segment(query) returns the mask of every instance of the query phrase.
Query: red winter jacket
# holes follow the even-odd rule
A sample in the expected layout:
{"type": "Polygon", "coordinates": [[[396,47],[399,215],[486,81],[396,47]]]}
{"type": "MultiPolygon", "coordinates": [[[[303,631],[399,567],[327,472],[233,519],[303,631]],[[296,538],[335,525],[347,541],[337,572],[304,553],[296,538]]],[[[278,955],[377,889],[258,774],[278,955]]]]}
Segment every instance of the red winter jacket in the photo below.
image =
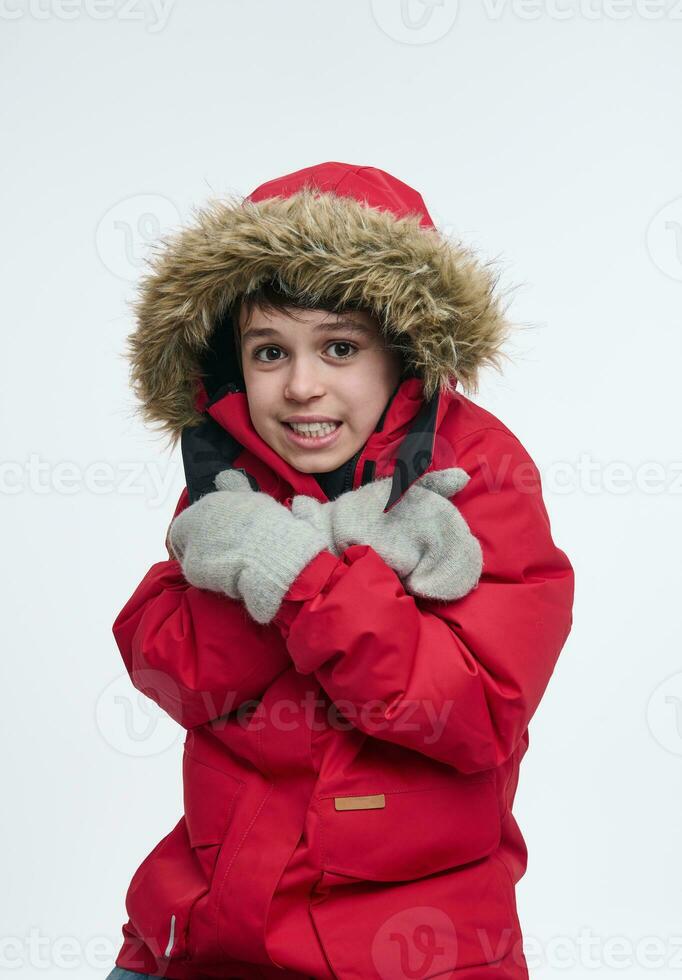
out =
{"type": "MultiPolygon", "coordinates": [[[[176,560],[154,563],[115,621],[113,631],[132,682],[188,730],[184,758],[185,814],[146,858],[131,882],[127,897],[128,925],[117,965],[170,977],[247,976],[248,965],[273,962],[305,976],[356,978],[448,975],[478,977],[481,964],[503,962],[508,977],[526,977],[513,889],[526,867],[526,847],[511,810],[522,757],[528,746],[528,728],[571,626],[574,580],[570,562],[553,542],[537,469],[516,437],[494,416],[458,393],[439,399],[432,469],[460,466],[472,477],[455,502],[483,549],[483,574],[476,589],[449,604],[407,596],[398,577],[369,546],[354,545],[339,558],[326,551],[316,557],[293,584],[273,625],[257,625],[238,601],[188,585],[176,560]],[[358,810],[336,806],[360,797],[358,810]],[[381,799],[379,806],[361,803],[364,797],[381,799]]],[[[209,413],[247,448],[233,463],[262,478],[268,449],[250,424],[244,393],[225,394],[209,413]]],[[[381,432],[372,434],[356,464],[353,488],[359,486],[365,460],[380,457],[419,409],[421,383],[411,378],[399,388],[381,432]]],[[[272,473],[272,494],[281,502],[300,492],[326,499],[317,482],[282,463],[272,473]]],[[[188,504],[185,491],[176,512],[188,504]]]]}
{"type": "MultiPolygon", "coordinates": [[[[258,625],[237,600],[189,585],[177,560],[154,563],[117,617],[112,629],[131,681],[187,730],[183,760],[184,812],[136,870],[127,892],[124,942],[115,963],[121,968],[184,980],[265,977],[365,980],[527,978],[514,888],[526,869],[527,849],[511,810],[532,719],[571,627],[574,578],[570,560],[553,542],[537,469],[518,439],[500,420],[452,388],[427,397],[420,377],[403,380],[380,428],[370,436],[352,467],[352,488],[391,474],[398,500],[415,478],[402,455],[416,433],[428,469],[463,468],[471,478],[453,500],[483,548],[483,572],[475,589],[455,602],[430,601],[407,594],[398,576],[369,545],[353,545],[339,557],[323,551],[297,576],[272,624],[258,625]]],[[[179,432],[193,407],[237,450],[228,462],[253,477],[259,488],[287,506],[296,493],[327,499],[314,476],[296,471],[264,442],[251,424],[245,392],[236,384],[223,385],[192,404],[192,384],[168,397],[202,324],[212,323],[200,301],[211,285],[203,271],[216,268],[212,236],[188,236],[148,285],[138,357],[156,359],[157,373],[140,371],[154,414],[179,432]]],[[[374,181],[374,205],[388,187],[397,197],[386,205],[397,215],[403,186],[380,171],[330,163],[319,169],[342,167],[345,193],[357,193],[356,177],[374,181]]],[[[409,278],[404,263],[396,275],[396,291],[415,288],[424,267],[420,239],[411,239],[418,266],[409,278]]],[[[427,343],[432,304],[415,308],[407,295],[403,309],[417,309],[414,344],[427,343]]],[[[325,240],[320,234],[310,255],[319,262],[325,240]]],[[[470,320],[471,335],[480,338],[481,314],[470,320]]],[[[363,234],[381,219],[368,209],[363,234]]],[[[282,180],[284,200],[299,185],[282,180]]],[[[271,247],[272,222],[258,249],[271,247]]],[[[185,489],[174,514],[191,499],[185,489]]]]}

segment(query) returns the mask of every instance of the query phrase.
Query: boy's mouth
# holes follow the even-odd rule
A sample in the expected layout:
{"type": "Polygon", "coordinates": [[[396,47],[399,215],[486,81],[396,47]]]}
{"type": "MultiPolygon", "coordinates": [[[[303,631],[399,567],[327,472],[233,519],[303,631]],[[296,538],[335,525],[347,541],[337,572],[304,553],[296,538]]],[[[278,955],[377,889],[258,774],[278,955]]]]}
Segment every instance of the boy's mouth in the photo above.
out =
{"type": "Polygon", "coordinates": [[[343,422],[303,423],[282,422],[287,431],[287,438],[298,446],[304,446],[308,448],[316,448],[329,445],[336,439],[343,422]]]}

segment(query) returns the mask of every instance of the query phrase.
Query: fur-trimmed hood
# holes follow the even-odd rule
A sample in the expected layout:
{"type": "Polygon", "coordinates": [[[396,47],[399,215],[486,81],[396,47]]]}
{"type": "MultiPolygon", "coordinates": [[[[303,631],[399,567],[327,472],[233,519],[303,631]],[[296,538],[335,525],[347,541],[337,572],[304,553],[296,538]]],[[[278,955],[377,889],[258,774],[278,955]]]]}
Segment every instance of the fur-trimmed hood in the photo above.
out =
{"type": "MultiPolygon", "coordinates": [[[[217,330],[232,302],[274,276],[313,299],[323,309],[331,300],[362,305],[377,317],[388,340],[402,350],[409,368],[423,379],[425,397],[461,384],[465,390],[476,390],[478,370],[488,363],[499,368],[500,349],[509,332],[489,263],[481,263],[469,249],[444,237],[435,227],[418,192],[377,168],[330,162],[301,170],[260,186],[246,198],[235,196],[206,203],[189,226],[156,245],[133,305],[137,324],[127,339],[132,383],[145,422],[160,423],[175,444],[183,429],[202,420],[200,405],[207,394],[208,362],[215,363],[217,330]]],[[[238,370],[234,349],[221,350],[224,383],[238,370]]],[[[231,329],[221,331],[221,344],[234,344],[231,329]]]]}

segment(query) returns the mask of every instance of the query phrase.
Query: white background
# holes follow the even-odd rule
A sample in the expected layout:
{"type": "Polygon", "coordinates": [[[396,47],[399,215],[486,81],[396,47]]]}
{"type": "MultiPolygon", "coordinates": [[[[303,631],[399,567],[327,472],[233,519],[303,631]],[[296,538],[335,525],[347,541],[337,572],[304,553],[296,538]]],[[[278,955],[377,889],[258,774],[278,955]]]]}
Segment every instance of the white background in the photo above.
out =
{"type": "Polygon", "coordinates": [[[181,459],[140,424],[128,386],[123,340],[132,327],[130,303],[149,241],[191,218],[192,207],[224,193],[247,193],[267,179],[327,160],[380,167],[420,190],[437,225],[503,266],[501,286],[515,288],[509,314],[519,324],[503,376],[488,372],[475,399],[517,433],[540,469],[555,542],[568,553],[576,573],[574,627],[532,726],[514,810],[531,854],[516,894],[532,977],[674,977],[682,967],[680,575],[682,464],[679,430],[680,301],[682,297],[682,127],[680,123],[682,5],[642,0],[471,3],[459,10],[449,0],[342,3],[208,0],[0,0],[3,93],[0,110],[5,141],[2,166],[3,640],[2,972],[38,977],[106,977],[121,943],[125,890],[137,865],[182,813],[180,765],[183,732],[131,687],[111,633],[113,619],[151,564],[165,557],[164,536],[182,486],[181,459]]]}

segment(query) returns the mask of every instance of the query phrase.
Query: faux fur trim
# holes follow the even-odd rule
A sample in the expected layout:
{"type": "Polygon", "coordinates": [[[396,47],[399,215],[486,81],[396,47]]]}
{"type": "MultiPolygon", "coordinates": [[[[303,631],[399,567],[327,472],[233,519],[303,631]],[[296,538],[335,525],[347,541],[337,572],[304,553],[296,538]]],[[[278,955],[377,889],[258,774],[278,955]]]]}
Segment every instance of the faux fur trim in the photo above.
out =
{"type": "Polygon", "coordinates": [[[488,362],[499,369],[500,349],[509,331],[496,291],[498,277],[467,248],[420,224],[418,215],[398,218],[390,212],[365,206],[356,199],[305,187],[288,197],[277,197],[255,202],[237,196],[211,202],[196,211],[193,224],[156,244],[132,306],[138,323],[127,339],[132,383],[145,422],[159,422],[175,444],[183,428],[201,420],[195,407],[200,355],[206,350],[217,321],[231,302],[276,274],[295,289],[300,289],[324,306],[325,297],[360,303],[376,314],[386,337],[402,349],[408,361],[423,380],[426,398],[438,390],[453,390],[453,376],[466,391],[476,390],[478,370],[488,362]]]}

